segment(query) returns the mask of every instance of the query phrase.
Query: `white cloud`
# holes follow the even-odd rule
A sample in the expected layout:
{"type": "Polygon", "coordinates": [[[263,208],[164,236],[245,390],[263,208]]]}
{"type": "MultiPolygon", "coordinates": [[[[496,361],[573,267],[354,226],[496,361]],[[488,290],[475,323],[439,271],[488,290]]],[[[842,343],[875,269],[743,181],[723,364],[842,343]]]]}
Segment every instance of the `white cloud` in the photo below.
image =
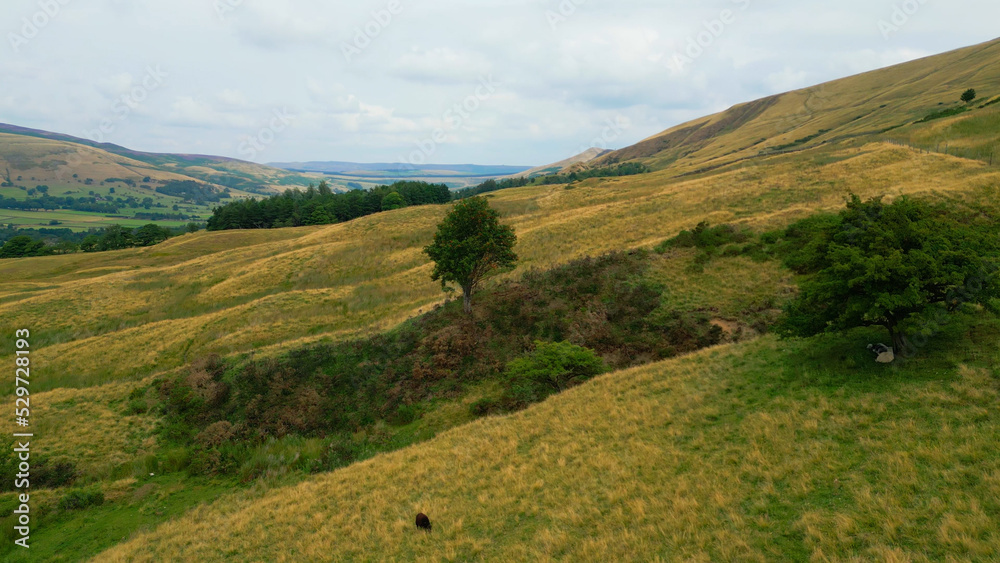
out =
{"type": "Polygon", "coordinates": [[[422,82],[445,83],[451,84],[466,83],[474,81],[481,75],[488,74],[492,68],[488,60],[474,52],[459,52],[445,47],[441,47],[425,50],[414,47],[400,56],[391,69],[392,73],[404,79],[422,82]]]}
{"type": "MultiPolygon", "coordinates": [[[[583,2],[553,30],[545,13],[559,8],[560,0],[399,0],[404,8],[350,65],[340,51],[390,0],[243,0],[221,17],[213,7],[214,0],[105,0],[71,4],[17,54],[4,44],[0,60],[0,121],[74,134],[91,130],[112,112],[113,101],[142,79],[148,65],[162,65],[168,74],[162,85],[110,133],[108,140],[141,150],[190,152],[223,150],[238,158],[236,140],[261,128],[273,111],[286,108],[296,114],[296,123],[268,148],[266,159],[392,161],[447,122],[445,111],[474,94],[481,75],[493,76],[497,88],[460,126],[447,129],[447,141],[432,155],[436,162],[539,164],[558,160],[602,135],[610,118],[629,124],[614,136],[613,147],[624,146],[681,122],[745,101],[994,38],[1000,5],[982,0],[956,0],[950,4],[928,3],[887,42],[878,31],[878,20],[892,14],[893,0],[845,0],[837,3],[753,2],[681,73],[671,72],[665,61],[722,12],[746,1],[621,0],[583,2]]],[[[38,9],[34,2],[0,2],[0,22],[20,22],[38,9]]],[[[17,32],[11,23],[0,31],[17,32]]]]}

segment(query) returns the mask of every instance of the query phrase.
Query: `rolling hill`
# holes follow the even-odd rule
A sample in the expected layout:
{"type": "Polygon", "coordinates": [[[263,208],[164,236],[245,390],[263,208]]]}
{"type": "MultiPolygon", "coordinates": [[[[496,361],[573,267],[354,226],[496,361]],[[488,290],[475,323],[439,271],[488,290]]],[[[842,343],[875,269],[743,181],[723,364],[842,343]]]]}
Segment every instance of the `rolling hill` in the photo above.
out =
{"type": "Polygon", "coordinates": [[[202,222],[212,214],[210,202],[160,193],[157,189],[172,183],[194,182],[208,190],[236,198],[280,192],[288,188],[303,188],[319,181],[318,177],[290,172],[239,160],[207,156],[144,153],[109,144],[99,144],[83,139],[0,123],[0,173],[11,185],[0,188],[0,197],[24,200],[39,186],[45,186],[48,194],[55,197],[96,198],[98,203],[127,198],[140,202],[149,197],[150,207],[119,206],[119,213],[112,214],[61,209],[32,210],[0,209],[0,224],[31,228],[54,226],[80,231],[117,224],[134,227],[152,222],[167,226],[180,226],[190,221],[202,222]],[[158,219],[135,218],[136,213],[155,213],[169,218],[158,219]]]}
{"type": "MultiPolygon", "coordinates": [[[[423,442],[318,476],[283,466],[316,443],[288,441],[262,446],[257,457],[276,471],[253,485],[189,478],[178,453],[161,442],[159,413],[128,410],[133,392],[210,354],[272,356],[310,344],[385,331],[443,302],[422,252],[447,208],[427,206],[393,211],[337,225],[288,229],[189,234],[148,249],[0,261],[0,333],[32,329],[33,398],[46,455],[78,460],[85,485],[103,491],[106,504],[77,512],[58,508],[65,489],[38,490],[38,559],[99,561],[407,559],[584,560],[986,560],[1000,549],[1000,465],[993,446],[1000,439],[998,322],[985,314],[964,316],[913,360],[884,368],[873,364],[863,345],[880,335],[869,330],[824,338],[782,340],[746,330],[750,312],[777,308],[788,297],[792,273],[742,257],[723,257],[699,272],[694,253],[667,254],[654,272],[672,300],[703,311],[734,331],[730,342],[689,355],[603,376],[515,415],[470,420],[469,407],[483,389],[443,399],[417,421],[423,442]],[[419,510],[431,515],[433,534],[416,533],[411,518],[419,510]]],[[[762,233],[819,211],[839,209],[850,192],[864,197],[912,195],[997,209],[1000,166],[989,158],[999,130],[1000,41],[993,42],[741,105],[592,160],[589,167],[638,160],[654,169],[649,174],[502,190],[487,196],[519,236],[520,265],[508,277],[613,250],[648,248],[700,222],[733,223],[762,233]],[[973,87],[983,97],[961,112],[958,96],[973,87]]]]}
{"type": "Polygon", "coordinates": [[[612,151],[597,148],[595,147],[587,150],[573,157],[554,163],[533,168],[513,175],[515,177],[532,177],[536,176],[560,173],[569,168],[575,165],[584,165],[612,151]]]}
{"type": "Polygon", "coordinates": [[[316,179],[276,168],[230,158],[202,155],[169,154],[140,152],[109,143],[98,143],[87,139],[0,123],[0,162],[7,163],[17,175],[27,176],[26,172],[43,182],[56,183],[75,173],[81,176],[103,179],[105,173],[116,172],[125,177],[194,180],[218,186],[258,193],[273,193],[289,187],[303,188],[316,179]]]}
{"type": "Polygon", "coordinates": [[[593,167],[636,159],[656,169],[670,168],[676,175],[720,168],[747,159],[790,151],[800,151],[837,143],[888,140],[906,143],[921,149],[942,152],[947,147],[951,154],[988,161],[995,155],[998,136],[995,113],[979,106],[1000,98],[1000,74],[994,71],[1000,52],[1000,41],[994,41],[735,106],[724,112],[679,125],[627,148],[612,152],[592,161],[593,167]],[[981,97],[968,106],[971,111],[950,115],[940,115],[941,110],[962,111],[961,93],[968,88],[975,88],[981,97]],[[941,119],[919,122],[938,113],[941,119]]]}

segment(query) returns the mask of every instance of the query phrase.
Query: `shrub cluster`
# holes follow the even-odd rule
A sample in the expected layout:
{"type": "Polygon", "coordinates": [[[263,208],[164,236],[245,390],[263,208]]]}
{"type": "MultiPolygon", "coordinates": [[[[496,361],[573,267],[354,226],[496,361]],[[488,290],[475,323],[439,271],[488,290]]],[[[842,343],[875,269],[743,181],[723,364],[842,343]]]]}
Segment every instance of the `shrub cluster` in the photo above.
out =
{"type": "Polygon", "coordinates": [[[339,446],[317,463],[322,467],[387,446],[373,429],[381,424],[406,425],[417,418],[425,401],[458,395],[469,384],[494,378],[510,391],[503,399],[505,410],[522,407],[589,378],[606,369],[642,364],[718,343],[723,335],[703,314],[663,313],[660,307],[663,288],[642,279],[649,262],[646,252],[630,252],[583,259],[549,271],[535,271],[480,293],[472,316],[462,312],[461,302],[452,302],[386,333],[355,341],[316,345],[292,351],[281,357],[226,363],[213,356],[195,363],[184,375],[160,380],[153,385],[165,420],[160,432],[167,442],[191,448],[191,470],[210,473],[232,471],[246,462],[247,446],[295,436],[337,439],[339,446]]]}
{"type": "Polygon", "coordinates": [[[96,489],[78,489],[69,491],[65,496],[61,498],[58,507],[63,510],[79,510],[87,508],[91,506],[98,506],[103,504],[105,499],[102,490],[96,489]]]}

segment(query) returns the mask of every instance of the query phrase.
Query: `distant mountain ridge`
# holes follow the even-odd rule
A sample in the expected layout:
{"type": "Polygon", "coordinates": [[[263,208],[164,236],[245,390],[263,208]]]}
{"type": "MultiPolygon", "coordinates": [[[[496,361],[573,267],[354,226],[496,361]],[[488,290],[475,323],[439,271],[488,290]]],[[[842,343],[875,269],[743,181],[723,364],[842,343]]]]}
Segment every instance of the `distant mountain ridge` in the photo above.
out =
{"type": "Polygon", "coordinates": [[[358,172],[448,172],[466,176],[499,176],[516,174],[531,168],[527,166],[488,165],[461,164],[457,165],[438,164],[414,165],[407,163],[360,163],[337,161],[312,161],[308,162],[283,162],[269,163],[270,166],[296,172],[334,173],[339,174],[358,172]]]}
{"type": "Polygon", "coordinates": [[[192,180],[221,187],[260,193],[274,193],[290,187],[306,187],[317,180],[301,174],[238,159],[211,155],[154,153],[133,150],[111,143],[102,143],[74,136],[8,124],[0,123],[0,162],[19,173],[36,178],[37,182],[59,184],[74,174],[93,177],[99,179],[112,176],[139,180],[146,177],[163,180],[192,180]]]}

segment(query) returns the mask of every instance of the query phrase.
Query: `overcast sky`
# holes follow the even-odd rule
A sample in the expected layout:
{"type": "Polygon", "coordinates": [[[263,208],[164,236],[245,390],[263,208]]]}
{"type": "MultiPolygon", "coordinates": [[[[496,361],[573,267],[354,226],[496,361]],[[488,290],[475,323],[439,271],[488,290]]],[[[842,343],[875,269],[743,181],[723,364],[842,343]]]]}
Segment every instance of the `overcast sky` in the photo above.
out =
{"type": "Polygon", "coordinates": [[[148,151],[214,154],[262,162],[320,160],[538,165],[561,160],[592,146],[623,147],[676,124],[753,99],[993,39],[1000,19],[1000,4],[992,0],[779,0],[180,0],[3,0],[0,6],[0,121],[100,140],[148,151]]]}

